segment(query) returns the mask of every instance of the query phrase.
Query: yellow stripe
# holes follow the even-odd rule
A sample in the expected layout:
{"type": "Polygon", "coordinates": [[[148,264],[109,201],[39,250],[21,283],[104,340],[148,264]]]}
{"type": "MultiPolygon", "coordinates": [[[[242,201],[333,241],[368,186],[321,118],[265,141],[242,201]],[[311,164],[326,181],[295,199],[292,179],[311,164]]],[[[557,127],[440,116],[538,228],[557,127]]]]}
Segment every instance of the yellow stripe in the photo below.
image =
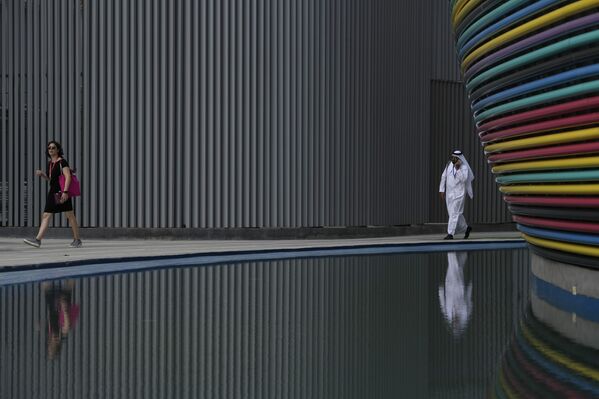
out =
{"type": "Polygon", "coordinates": [[[516,162],[503,164],[492,167],[492,173],[499,173],[515,171],[551,169],[582,168],[594,167],[599,166],[599,156],[593,156],[587,157],[570,158],[523,162],[516,162]]]}
{"type": "Polygon", "coordinates": [[[528,327],[522,325],[522,332],[527,341],[538,351],[543,354],[546,358],[551,359],[553,363],[556,363],[562,365],[571,370],[586,377],[599,382],[599,371],[571,359],[554,350],[549,348],[532,335],[528,327]]]}
{"type": "Polygon", "coordinates": [[[477,58],[484,54],[509,41],[517,38],[523,35],[563,19],[591,8],[599,4],[599,0],[581,0],[576,2],[555,10],[551,12],[517,27],[487,42],[474,50],[463,60],[462,65],[463,71],[477,58]]]}
{"type": "Polygon", "coordinates": [[[500,186],[499,191],[506,194],[560,194],[583,195],[592,195],[599,194],[599,184],[556,184],[552,185],[520,185],[500,186]]]}
{"type": "Polygon", "coordinates": [[[455,15],[453,23],[456,28],[462,21],[469,13],[471,11],[479,4],[481,0],[469,0],[469,2],[455,15]]]}
{"type": "Polygon", "coordinates": [[[599,257],[599,248],[585,245],[567,243],[556,241],[533,237],[526,234],[522,233],[522,237],[528,242],[534,245],[538,246],[572,253],[594,257],[599,257]]]}
{"type": "Polygon", "coordinates": [[[538,136],[530,138],[506,141],[489,145],[483,148],[488,153],[500,151],[504,151],[539,146],[558,144],[570,142],[581,141],[599,138],[599,128],[588,128],[590,129],[585,129],[554,134],[538,136]]]}
{"type": "Polygon", "coordinates": [[[452,12],[452,18],[455,18],[456,14],[460,11],[468,0],[458,0],[455,4],[453,9],[452,12]]]}

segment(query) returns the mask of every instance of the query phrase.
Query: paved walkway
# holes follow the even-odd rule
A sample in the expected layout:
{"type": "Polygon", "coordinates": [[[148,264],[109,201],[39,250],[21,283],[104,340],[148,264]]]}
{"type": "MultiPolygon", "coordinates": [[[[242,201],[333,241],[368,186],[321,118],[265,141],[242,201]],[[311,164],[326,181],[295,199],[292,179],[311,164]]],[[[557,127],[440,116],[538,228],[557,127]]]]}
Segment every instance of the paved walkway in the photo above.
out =
{"type": "MultiPolygon", "coordinates": [[[[429,235],[353,239],[299,240],[221,240],[170,241],[166,240],[85,240],[82,248],[74,249],[67,247],[71,240],[59,239],[45,239],[40,249],[26,245],[20,238],[0,238],[0,271],[9,265],[13,271],[15,266],[38,265],[49,263],[67,262],[140,257],[197,254],[221,252],[263,250],[298,249],[302,248],[345,247],[369,245],[431,243],[437,243],[441,242],[442,235],[429,235]]],[[[517,232],[487,232],[485,233],[474,233],[469,240],[455,240],[452,242],[483,242],[519,239],[521,235],[517,232]]]]}

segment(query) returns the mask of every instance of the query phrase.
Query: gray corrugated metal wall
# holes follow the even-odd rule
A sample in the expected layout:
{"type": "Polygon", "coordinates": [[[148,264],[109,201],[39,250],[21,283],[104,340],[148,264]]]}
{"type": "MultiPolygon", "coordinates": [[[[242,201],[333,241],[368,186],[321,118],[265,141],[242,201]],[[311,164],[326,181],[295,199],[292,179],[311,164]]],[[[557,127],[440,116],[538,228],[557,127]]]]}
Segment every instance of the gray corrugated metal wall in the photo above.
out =
{"type": "Polygon", "coordinates": [[[44,144],[56,137],[65,147],[67,160],[78,170],[84,196],[75,203],[81,225],[91,227],[297,227],[330,225],[390,225],[429,222],[429,188],[421,182],[429,178],[430,109],[431,77],[439,76],[442,63],[455,64],[453,54],[437,41],[449,15],[444,1],[290,0],[213,0],[172,2],[165,0],[53,0],[0,0],[0,156],[0,222],[5,226],[36,226],[45,200],[45,184],[32,176],[35,169],[45,164],[44,144]]]}
{"type": "MultiPolygon", "coordinates": [[[[470,252],[465,267],[466,282],[473,282],[473,316],[459,343],[453,342],[439,308],[437,290],[444,280],[448,265],[446,254],[326,258],[260,262],[160,270],[83,278],[72,281],[74,302],[80,306],[79,321],[64,341],[58,357],[51,361],[46,354],[46,301],[39,282],[0,288],[0,398],[223,398],[396,398],[400,394],[412,398],[434,397],[447,389],[475,385],[480,398],[513,328],[528,301],[528,250],[513,251],[470,252]]],[[[53,282],[54,286],[68,287],[69,281],[53,282]]]]}
{"type": "Polygon", "coordinates": [[[461,81],[462,78],[458,59],[456,55],[455,47],[450,20],[451,11],[449,2],[442,0],[435,0],[433,9],[431,13],[432,19],[430,24],[431,36],[431,79],[445,81],[461,81]]]}

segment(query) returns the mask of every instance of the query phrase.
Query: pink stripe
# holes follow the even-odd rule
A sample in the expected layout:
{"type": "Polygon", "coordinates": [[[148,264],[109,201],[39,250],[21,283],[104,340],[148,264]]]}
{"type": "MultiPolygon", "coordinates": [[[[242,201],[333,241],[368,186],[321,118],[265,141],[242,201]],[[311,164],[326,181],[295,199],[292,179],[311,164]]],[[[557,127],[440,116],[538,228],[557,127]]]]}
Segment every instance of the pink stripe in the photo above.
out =
{"type": "Polygon", "coordinates": [[[557,220],[514,215],[513,220],[518,223],[536,227],[541,227],[562,230],[582,232],[593,233],[599,233],[599,223],[579,222],[561,220],[557,220]]]}
{"type": "Polygon", "coordinates": [[[538,158],[565,155],[576,155],[599,152],[599,142],[588,142],[584,143],[567,145],[560,145],[552,147],[511,152],[488,155],[488,162],[493,163],[525,159],[538,158]]]}
{"type": "Polygon", "coordinates": [[[505,196],[504,199],[508,204],[535,205],[539,205],[561,207],[576,207],[599,208],[599,197],[570,197],[526,196],[505,196]]]}
{"type": "Polygon", "coordinates": [[[597,96],[542,108],[513,115],[490,121],[482,125],[477,128],[480,136],[484,135],[487,131],[508,125],[533,120],[539,118],[543,118],[554,115],[582,110],[586,110],[593,107],[599,106],[599,96],[597,96]]]}
{"type": "Polygon", "coordinates": [[[491,142],[497,139],[521,135],[528,133],[534,133],[561,128],[584,125],[594,123],[599,121],[599,113],[591,113],[565,118],[556,119],[517,127],[483,135],[481,138],[481,142],[486,143],[491,142]]]}

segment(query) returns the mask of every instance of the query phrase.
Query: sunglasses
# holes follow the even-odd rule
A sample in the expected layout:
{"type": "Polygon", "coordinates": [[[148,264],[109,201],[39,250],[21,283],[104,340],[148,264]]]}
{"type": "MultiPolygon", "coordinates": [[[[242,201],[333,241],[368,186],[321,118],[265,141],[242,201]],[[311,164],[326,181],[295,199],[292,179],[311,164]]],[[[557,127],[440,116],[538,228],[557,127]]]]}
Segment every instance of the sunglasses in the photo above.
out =
{"type": "Polygon", "coordinates": [[[48,150],[55,150],[58,148],[55,146],[50,146],[49,145],[48,150]]]}

